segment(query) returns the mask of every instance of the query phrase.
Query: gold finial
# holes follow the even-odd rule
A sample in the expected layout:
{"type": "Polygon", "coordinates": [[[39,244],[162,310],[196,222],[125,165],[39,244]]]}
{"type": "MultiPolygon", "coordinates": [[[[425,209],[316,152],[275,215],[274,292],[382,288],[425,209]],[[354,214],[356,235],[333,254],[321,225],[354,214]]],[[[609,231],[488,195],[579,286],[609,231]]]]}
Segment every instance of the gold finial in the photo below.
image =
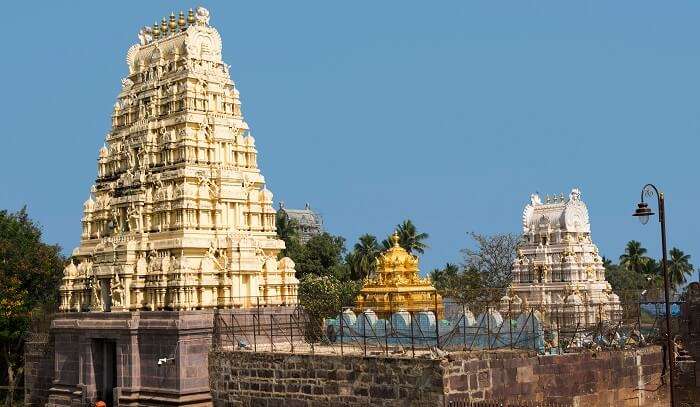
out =
{"type": "Polygon", "coordinates": [[[161,22],[161,33],[164,38],[167,34],[168,30],[168,24],[166,18],[163,18],[161,22]]]}
{"type": "Polygon", "coordinates": [[[390,238],[393,247],[399,247],[399,236],[397,232],[395,230],[394,232],[390,238]]]}
{"type": "Polygon", "coordinates": [[[195,19],[194,12],[192,8],[190,8],[188,12],[188,14],[187,21],[189,25],[193,25],[195,23],[195,19]]]}
{"type": "Polygon", "coordinates": [[[171,12],[169,23],[170,32],[173,33],[176,31],[177,25],[175,17],[174,12],[171,12]]]}
{"type": "Polygon", "coordinates": [[[154,39],[158,39],[160,35],[160,30],[159,26],[157,22],[155,22],[153,26],[152,33],[154,39]]]}
{"type": "Polygon", "coordinates": [[[183,10],[182,12],[181,10],[179,13],[178,21],[178,25],[180,29],[180,31],[184,31],[186,23],[186,22],[183,10]]]}

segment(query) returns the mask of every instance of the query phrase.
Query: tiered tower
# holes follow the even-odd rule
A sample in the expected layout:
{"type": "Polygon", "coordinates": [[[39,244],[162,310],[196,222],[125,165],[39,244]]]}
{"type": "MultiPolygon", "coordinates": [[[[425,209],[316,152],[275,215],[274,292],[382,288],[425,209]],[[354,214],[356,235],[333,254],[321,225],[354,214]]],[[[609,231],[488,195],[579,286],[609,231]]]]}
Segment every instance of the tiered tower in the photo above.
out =
{"type": "Polygon", "coordinates": [[[399,245],[399,235],[395,232],[390,238],[392,246],[377,257],[376,262],[377,268],[374,274],[366,279],[356,301],[355,310],[361,312],[370,309],[379,316],[385,318],[390,317],[394,312],[401,311],[415,312],[426,311],[436,311],[439,317],[443,316],[444,307],[442,299],[431,283],[430,279],[423,279],[419,277],[419,258],[412,255],[399,245]]]}
{"type": "Polygon", "coordinates": [[[217,30],[209,26],[209,11],[199,7],[196,12],[181,13],[139,31],[139,43],[129,48],[126,59],[129,73],[124,79],[112,115],[112,127],[99,153],[97,178],[84,205],[81,241],[64,273],[61,306],[63,311],[150,310],[166,309],[181,310],[245,306],[258,295],[262,304],[288,304],[294,301],[298,284],[293,263],[289,258],[276,259],[285,242],[277,238],[272,194],[265,186],[265,180],[258,169],[255,142],[242,115],[239,93],[221,56],[222,42],[217,30]]]}
{"type": "Polygon", "coordinates": [[[513,281],[509,294],[502,298],[502,308],[526,306],[532,306],[549,313],[558,312],[561,317],[560,323],[584,325],[595,323],[602,320],[614,320],[618,316],[620,309],[619,297],[613,293],[610,285],[605,279],[603,262],[596,245],[592,242],[588,211],[578,189],[572,189],[567,201],[563,194],[551,197],[547,196],[544,203],[538,195],[532,195],[530,204],[525,207],[523,214],[523,236],[513,268],[513,281]]]}

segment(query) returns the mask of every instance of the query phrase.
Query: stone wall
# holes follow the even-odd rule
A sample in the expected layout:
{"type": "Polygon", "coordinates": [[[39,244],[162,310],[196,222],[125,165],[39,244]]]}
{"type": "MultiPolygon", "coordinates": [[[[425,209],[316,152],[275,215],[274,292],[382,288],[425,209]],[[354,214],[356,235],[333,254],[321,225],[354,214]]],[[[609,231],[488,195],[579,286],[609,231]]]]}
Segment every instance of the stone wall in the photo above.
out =
{"type": "MultiPolygon", "coordinates": [[[[106,342],[114,347],[116,384],[112,392],[119,405],[189,405],[211,406],[207,357],[214,339],[221,345],[233,346],[237,339],[254,338],[252,318],[255,314],[261,342],[266,343],[270,331],[268,323],[285,323],[295,311],[295,307],[262,307],[258,309],[237,309],[193,311],[95,312],[67,313],[57,314],[46,334],[31,336],[25,348],[25,404],[33,406],[69,406],[73,404],[86,404],[99,398],[105,372],[104,360],[106,342]],[[157,364],[160,358],[166,358],[165,363],[157,364]]],[[[273,330],[274,341],[287,341],[290,333],[297,337],[302,333],[288,327],[273,330]]]]}
{"type": "Polygon", "coordinates": [[[43,334],[37,334],[33,333],[29,335],[25,344],[25,351],[24,356],[25,360],[24,371],[25,393],[25,405],[30,406],[43,406],[48,401],[49,391],[52,385],[53,380],[54,358],[54,338],[47,333],[43,334]]]}
{"type": "Polygon", "coordinates": [[[447,401],[481,400],[540,401],[570,405],[613,406],[653,406],[659,403],[667,403],[665,387],[659,388],[663,362],[661,349],[657,346],[637,350],[589,352],[575,354],[539,356],[531,353],[503,352],[486,352],[479,354],[451,354],[445,378],[445,390],[447,401]]]}
{"type": "Polygon", "coordinates": [[[350,356],[279,354],[215,350],[209,356],[210,384],[214,406],[246,406],[250,405],[281,406],[353,406],[358,405],[399,406],[441,406],[451,402],[488,400],[529,401],[543,401],[574,405],[607,406],[646,406],[667,405],[665,389],[659,382],[662,365],[662,352],[657,346],[637,350],[574,354],[558,356],[539,356],[531,353],[506,351],[475,353],[455,353],[442,360],[350,356]]]}
{"type": "Polygon", "coordinates": [[[443,404],[443,362],[438,360],[395,358],[370,358],[321,355],[283,354],[224,351],[217,350],[210,353],[209,360],[210,382],[214,406],[247,406],[251,405],[272,406],[364,406],[368,405],[385,406],[435,406],[443,404]]]}
{"type": "Polygon", "coordinates": [[[694,406],[700,404],[700,366],[697,362],[700,358],[700,284],[694,282],[689,285],[688,290],[687,301],[681,306],[681,319],[680,324],[683,350],[678,353],[684,353],[678,357],[676,365],[677,371],[675,387],[676,403],[682,406],[694,406]]]}
{"type": "Polygon", "coordinates": [[[48,407],[84,405],[103,397],[104,392],[111,393],[116,406],[155,406],[170,405],[207,406],[211,405],[208,383],[207,356],[211,347],[213,320],[213,311],[146,311],[148,312],[65,313],[58,315],[52,323],[51,332],[54,338],[54,351],[55,363],[45,374],[53,374],[54,379],[49,392],[48,407]],[[113,385],[103,384],[109,381],[104,379],[111,369],[106,367],[105,362],[113,365],[113,385]],[[115,362],[108,362],[112,357],[115,362]],[[157,363],[162,358],[165,362],[157,363]]]}

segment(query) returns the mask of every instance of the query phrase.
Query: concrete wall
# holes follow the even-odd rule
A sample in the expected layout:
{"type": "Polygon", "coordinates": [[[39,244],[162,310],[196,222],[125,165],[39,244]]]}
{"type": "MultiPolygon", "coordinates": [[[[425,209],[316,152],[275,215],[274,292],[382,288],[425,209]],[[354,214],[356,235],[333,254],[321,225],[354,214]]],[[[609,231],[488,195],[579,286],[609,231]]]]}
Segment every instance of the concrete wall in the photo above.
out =
{"type": "Polygon", "coordinates": [[[520,352],[455,353],[441,360],[398,358],[316,355],[302,355],[225,351],[212,351],[209,358],[210,382],[214,406],[246,406],[250,405],[283,406],[353,406],[358,405],[399,406],[441,406],[450,402],[492,399],[513,401],[520,400],[557,402],[571,405],[604,406],[646,406],[667,405],[664,388],[658,386],[663,358],[659,347],[651,347],[632,351],[603,352],[553,356],[541,356],[520,352]]]}

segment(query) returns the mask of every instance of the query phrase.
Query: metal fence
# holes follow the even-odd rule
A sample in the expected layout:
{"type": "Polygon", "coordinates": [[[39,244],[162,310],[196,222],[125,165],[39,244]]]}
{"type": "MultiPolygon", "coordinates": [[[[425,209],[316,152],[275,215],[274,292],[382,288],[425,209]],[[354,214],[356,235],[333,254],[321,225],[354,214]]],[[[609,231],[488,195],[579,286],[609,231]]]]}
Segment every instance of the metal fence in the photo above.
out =
{"type": "MultiPolygon", "coordinates": [[[[228,312],[221,310],[216,314],[215,346],[230,349],[277,352],[376,355],[403,357],[439,357],[446,351],[468,351],[490,349],[522,349],[544,354],[554,354],[592,349],[637,347],[659,342],[663,334],[664,302],[659,300],[658,292],[619,292],[619,305],[593,302],[531,304],[506,300],[496,292],[480,291],[451,298],[418,311],[403,309],[401,298],[388,299],[389,307],[359,310],[352,307],[341,307],[328,318],[315,317],[312,310],[306,310],[294,300],[287,306],[260,306],[228,312]]],[[[679,331],[680,317],[672,313],[672,335],[679,331]]],[[[274,301],[252,299],[251,303],[274,304],[274,301]]],[[[680,307],[681,301],[673,301],[674,309],[680,307]]]]}

